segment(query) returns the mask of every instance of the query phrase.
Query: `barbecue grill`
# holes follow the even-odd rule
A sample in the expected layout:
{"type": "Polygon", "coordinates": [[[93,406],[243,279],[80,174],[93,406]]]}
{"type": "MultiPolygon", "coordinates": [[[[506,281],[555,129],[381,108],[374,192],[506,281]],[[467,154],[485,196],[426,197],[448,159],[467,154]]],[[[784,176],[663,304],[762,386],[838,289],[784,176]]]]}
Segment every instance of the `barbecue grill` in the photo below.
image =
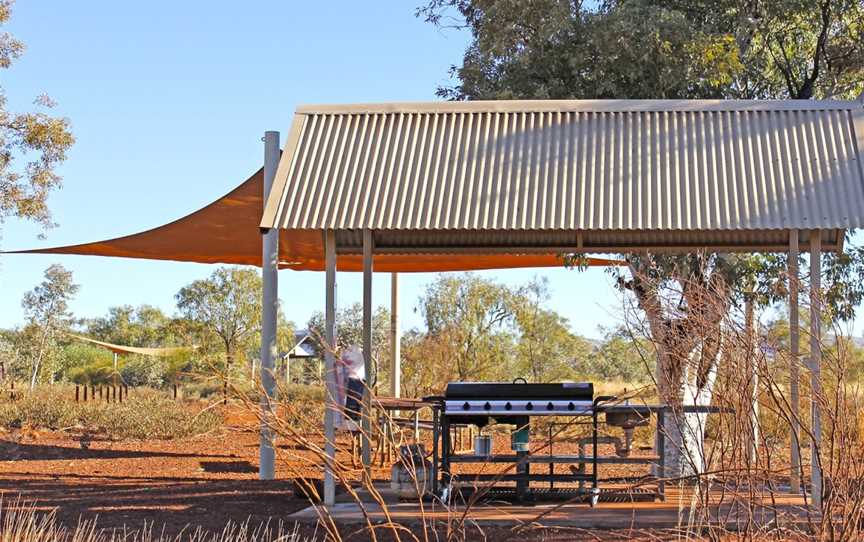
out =
{"type": "MultiPolygon", "coordinates": [[[[423,398],[433,409],[433,444],[432,479],[437,481],[437,495],[445,501],[456,493],[464,495],[478,489],[491,498],[509,499],[521,502],[534,499],[567,500],[582,499],[594,507],[602,496],[602,500],[647,500],[664,499],[664,438],[656,438],[656,455],[631,456],[634,428],[648,425],[652,416],[656,416],[656,427],[664,427],[664,417],[673,410],[667,405],[631,404],[611,396],[595,396],[592,383],[527,383],[523,378],[512,382],[452,382],[447,385],[445,395],[423,398]],[[540,452],[532,454],[530,450],[530,421],[536,416],[561,417],[568,424],[583,423],[590,426],[590,436],[578,440],[579,455],[554,454],[552,444],[552,428],[559,420],[549,420],[549,444],[540,452]],[[481,438],[472,453],[457,453],[452,444],[452,428],[472,425],[482,428],[493,423],[513,426],[511,433],[511,454],[495,454],[489,449],[488,440],[481,438]],[[599,479],[599,464],[649,465],[655,472],[640,476],[599,479]],[[451,467],[454,463],[467,464],[511,464],[515,467],[503,473],[453,474],[451,467]],[[600,483],[623,483],[639,481],[638,488],[628,488],[624,492],[611,486],[600,491],[600,483]],[[624,438],[598,433],[601,422],[604,426],[622,431],[624,438]],[[614,455],[598,456],[599,443],[614,444],[614,455]],[[555,465],[569,465],[569,473],[556,472],[555,465]],[[548,487],[531,486],[531,482],[546,482],[548,487]],[[539,472],[538,466],[548,466],[547,472],[539,472]],[[582,417],[582,422],[572,419],[582,417]]],[[[719,407],[686,405],[678,408],[679,414],[731,412],[719,407]]]]}
{"type": "MultiPolygon", "coordinates": [[[[532,473],[529,465],[541,456],[530,456],[530,418],[539,416],[589,417],[595,451],[598,435],[598,415],[606,403],[614,397],[594,397],[593,383],[527,383],[523,378],[513,382],[453,382],[448,384],[444,396],[437,399],[433,455],[436,469],[440,469],[442,494],[448,497],[455,481],[451,471],[451,463],[514,463],[516,472],[503,474],[478,474],[469,476],[475,481],[515,483],[515,491],[510,490],[518,501],[528,500],[532,497],[530,481],[545,481],[553,485],[555,481],[577,482],[592,506],[596,505],[599,495],[596,451],[591,457],[561,456],[552,458],[554,463],[571,462],[580,466],[569,474],[555,474],[551,466],[548,474],[532,473]],[[450,436],[450,424],[471,424],[482,428],[492,423],[516,426],[511,433],[511,449],[515,454],[501,455],[453,454],[450,436]],[[441,443],[440,458],[438,447],[439,435],[441,443]],[[590,471],[584,467],[587,463],[591,465],[590,471]],[[583,487],[587,482],[591,488],[583,487]]],[[[542,462],[548,461],[550,457],[542,456],[542,462]]]]}

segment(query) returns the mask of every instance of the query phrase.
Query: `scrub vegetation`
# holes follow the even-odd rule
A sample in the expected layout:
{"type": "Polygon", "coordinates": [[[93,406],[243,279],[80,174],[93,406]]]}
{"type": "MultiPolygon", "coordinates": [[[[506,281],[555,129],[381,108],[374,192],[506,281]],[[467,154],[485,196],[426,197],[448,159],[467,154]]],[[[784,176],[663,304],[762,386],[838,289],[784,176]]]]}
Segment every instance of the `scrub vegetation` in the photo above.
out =
{"type": "MultiPolygon", "coordinates": [[[[258,330],[260,279],[254,271],[220,267],[209,278],[196,281],[177,293],[178,312],[172,317],[149,305],[111,307],[105,316],[88,319],[78,318],[67,309],[77,290],[70,272],[55,264],[47,270],[44,280],[23,298],[31,316],[22,327],[0,331],[0,381],[7,391],[39,388],[46,385],[77,384],[82,386],[121,385],[173,391],[176,385],[185,397],[206,398],[221,395],[227,389],[250,390],[256,386],[259,340],[258,330]],[[166,357],[151,357],[139,354],[119,354],[116,371],[111,351],[76,339],[76,335],[129,347],[186,347],[166,357]]],[[[451,380],[511,380],[519,375],[531,381],[591,380],[644,385],[652,380],[653,358],[643,337],[637,337],[624,327],[605,331],[602,340],[590,340],[573,333],[566,319],[547,307],[550,295],[547,282],[540,278],[513,287],[467,274],[441,275],[430,282],[414,306],[423,317],[424,327],[406,331],[402,338],[403,364],[402,386],[406,394],[417,397],[437,393],[451,380]]],[[[315,313],[306,324],[306,331],[295,336],[295,325],[279,314],[279,352],[289,352],[303,336],[313,357],[291,360],[291,384],[321,384],[323,314],[315,313]]],[[[373,357],[380,370],[373,380],[382,391],[389,385],[389,311],[379,306],[373,321],[373,357]]],[[[337,316],[341,346],[360,343],[362,309],[359,304],[343,308],[337,316]]],[[[285,360],[279,360],[278,372],[284,378],[285,360]]]]}
{"type": "Polygon", "coordinates": [[[10,430],[43,430],[66,431],[84,438],[105,437],[113,439],[170,439],[187,437],[219,429],[222,422],[221,416],[204,405],[174,401],[164,393],[148,389],[137,389],[121,403],[108,403],[101,400],[82,402],[74,402],[74,388],[67,386],[46,386],[12,401],[8,396],[0,399],[0,427],[10,430]]]}

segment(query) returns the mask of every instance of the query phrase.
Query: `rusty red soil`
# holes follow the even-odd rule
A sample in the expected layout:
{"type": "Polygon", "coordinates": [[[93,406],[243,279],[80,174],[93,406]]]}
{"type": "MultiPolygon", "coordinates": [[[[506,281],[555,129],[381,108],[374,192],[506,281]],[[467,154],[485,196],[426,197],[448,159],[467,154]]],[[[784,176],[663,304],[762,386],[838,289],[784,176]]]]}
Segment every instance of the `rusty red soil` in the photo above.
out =
{"type": "MultiPolygon", "coordinates": [[[[259,437],[252,420],[232,414],[227,416],[225,428],[209,434],[177,440],[114,441],[96,438],[84,449],[78,436],[62,432],[40,431],[19,431],[0,433],[0,497],[7,508],[19,497],[36,503],[39,510],[55,512],[59,523],[72,528],[81,520],[98,519],[98,526],[104,529],[140,528],[147,523],[171,536],[193,526],[212,532],[221,531],[228,521],[275,524],[309,504],[305,499],[293,497],[290,480],[299,476],[321,478],[321,470],[314,465],[314,454],[288,439],[280,440],[276,481],[257,480],[259,437]]],[[[624,533],[569,530],[520,530],[517,534],[506,528],[494,527],[474,534],[504,540],[510,533],[520,540],[620,539],[624,533]]],[[[339,526],[344,536],[352,534],[352,541],[371,538],[358,525],[339,526]]],[[[379,481],[389,478],[389,466],[374,468],[373,477],[379,481]]],[[[350,455],[342,451],[337,459],[350,465],[350,455]]],[[[662,533],[646,531],[645,538],[656,539],[662,533]]],[[[313,533],[315,525],[302,525],[303,533],[313,533]]],[[[380,532],[379,540],[392,539],[392,533],[380,532]]],[[[348,442],[341,442],[343,449],[350,449],[348,442]]],[[[627,532],[626,537],[631,538],[638,533],[627,532]]],[[[504,444],[496,441],[496,448],[504,444]]]]}

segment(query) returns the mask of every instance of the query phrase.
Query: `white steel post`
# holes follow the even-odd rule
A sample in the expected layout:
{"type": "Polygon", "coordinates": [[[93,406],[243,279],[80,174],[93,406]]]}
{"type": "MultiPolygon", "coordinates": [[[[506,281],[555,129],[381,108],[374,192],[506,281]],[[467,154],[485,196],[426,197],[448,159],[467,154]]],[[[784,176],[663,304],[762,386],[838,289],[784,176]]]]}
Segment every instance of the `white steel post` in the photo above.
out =
{"type": "Polygon", "coordinates": [[[329,230],[325,232],[325,374],[326,385],[325,410],[325,446],[324,501],[325,505],[330,506],[335,505],[335,483],[333,469],[335,462],[335,423],[336,417],[339,413],[339,406],[335,403],[338,396],[335,361],[336,333],[336,240],[334,231],[329,230]]]}
{"type": "Polygon", "coordinates": [[[790,356],[790,401],[791,415],[790,488],[791,492],[797,494],[801,492],[800,427],[799,417],[800,413],[799,370],[800,358],[799,303],[799,269],[798,265],[799,251],[799,230],[790,230],[788,259],[789,293],[790,356]]]}
{"type": "Polygon", "coordinates": [[[810,341],[811,359],[810,363],[811,379],[811,416],[812,420],[811,465],[811,477],[812,481],[811,498],[812,503],[816,510],[821,510],[822,498],[822,474],[819,459],[819,451],[821,447],[821,407],[820,403],[822,398],[821,374],[821,235],[820,230],[811,230],[810,235],[810,306],[810,341]]]}
{"type": "MultiPolygon", "coordinates": [[[[272,431],[273,403],[275,388],[274,362],[277,356],[278,268],[278,228],[271,228],[262,235],[262,302],[261,357],[260,372],[263,391],[261,398],[262,420],[260,432],[259,463],[259,480],[272,480],[275,475],[275,459],[274,436],[272,431]]],[[[279,157],[279,132],[267,131],[265,135],[263,197],[266,202],[275,178],[279,157]]]]}
{"type": "Polygon", "coordinates": [[[373,235],[372,230],[363,230],[363,305],[362,336],[366,381],[363,394],[361,422],[362,429],[361,434],[361,455],[364,468],[368,470],[371,466],[371,448],[370,444],[371,426],[371,390],[375,387],[376,377],[372,354],[372,307],[373,235]]]}
{"type": "Polygon", "coordinates": [[[397,398],[401,396],[401,347],[400,349],[401,335],[399,325],[398,299],[399,295],[398,273],[391,273],[391,306],[390,335],[391,359],[390,382],[390,395],[397,398]]]}

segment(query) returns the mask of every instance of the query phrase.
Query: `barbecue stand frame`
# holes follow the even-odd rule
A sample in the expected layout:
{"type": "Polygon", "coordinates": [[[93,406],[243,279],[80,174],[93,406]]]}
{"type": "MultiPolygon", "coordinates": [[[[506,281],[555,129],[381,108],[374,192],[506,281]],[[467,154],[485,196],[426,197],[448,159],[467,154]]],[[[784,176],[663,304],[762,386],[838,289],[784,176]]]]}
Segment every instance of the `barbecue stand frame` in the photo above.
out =
{"type": "MultiPolygon", "coordinates": [[[[443,397],[427,398],[433,405],[433,453],[432,469],[433,479],[439,480],[439,496],[445,499],[449,496],[454,476],[450,472],[452,463],[513,463],[515,467],[515,474],[481,474],[469,475],[473,481],[516,481],[516,500],[523,503],[531,498],[530,481],[553,482],[587,482],[591,484],[590,490],[578,489],[579,493],[589,496],[588,503],[593,507],[598,503],[600,494],[598,465],[602,462],[609,463],[611,458],[599,458],[597,452],[599,429],[599,416],[610,402],[617,400],[615,396],[599,396],[593,399],[590,412],[579,411],[562,415],[570,417],[591,417],[591,425],[592,453],[590,457],[578,456],[549,456],[533,455],[525,451],[518,451],[513,454],[494,454],[487,456],[454,453],[450,439],[451,419],[445,412],[443,397]],[[592,468],[590,474],[583,471],[569,474],[531,474],[530,463],[569,463],[583,465],[590,462],[592,468]]],[[[524,415],[529,426],[533,415],[524,415]]],[[[644,460],[634,458],[623,463],[632,463],[644,460]]]]}
{"type": "MultiPolygon", "coordinates": [[[[599,415],[611,412],[624,412],[647,416],[655,415],[658,429],[663,427],[666,414],[672,412],[673,408],[667,405],[623,404],[606,404],[618,399],[611,396],[598,396],[593,400],[591,412],[578,412],[561,415],[569,417],[591,417],[592,431],[591,435],[592,449],[591,456],[577,455],[551,455],[551,444],[549,455],[532,455],[528,452],[517,452],[513,454],[495,454],[484,456],[454,453],[450,440],[451,416],[445,415],[445,398],[440,396],[424,398],[432,405],[433,422],[432,479],[438,481],[438,496],[446,501],[452,493],[452,483],[455,476],[450,471],[452,463],[511,463],[515,465],[515,474],[484,474],[464,475],[475,481],[485,481],[516,482],[516,502],[524,502],[532,498],[531,481],[550,482],[550,491],[554,492],[554,482],[579,483],[579,488],[567,489],[567,495],[588,496],[588,502],[591,507],[598,505],[600,494],[600,482],[607,481],[599,478],[599,464],[636,464],[656,467],[656,475],[648,475],[635,478],[642,480],[656,480],[656,492],[644,494],[665,501],[665,438],[657,438],[657,456],[641,457],[598,456],[597,452],[600,422],[599,415]],[[531,463],[548,464],[563,463],[583,466],[590,463],[592,468],[590,474],[584,472],[584,467],[571,474],[532,474],[529,467],[531,463]],[[592,484],[587,492],[582,486],[586,482],[592,484]]],[[[731,409],[713,406],[686,405],[678,408],[680,413],[729,413],[731,409]]],[[[623,481],[619,478],[613,481],[623,481]]]]}

